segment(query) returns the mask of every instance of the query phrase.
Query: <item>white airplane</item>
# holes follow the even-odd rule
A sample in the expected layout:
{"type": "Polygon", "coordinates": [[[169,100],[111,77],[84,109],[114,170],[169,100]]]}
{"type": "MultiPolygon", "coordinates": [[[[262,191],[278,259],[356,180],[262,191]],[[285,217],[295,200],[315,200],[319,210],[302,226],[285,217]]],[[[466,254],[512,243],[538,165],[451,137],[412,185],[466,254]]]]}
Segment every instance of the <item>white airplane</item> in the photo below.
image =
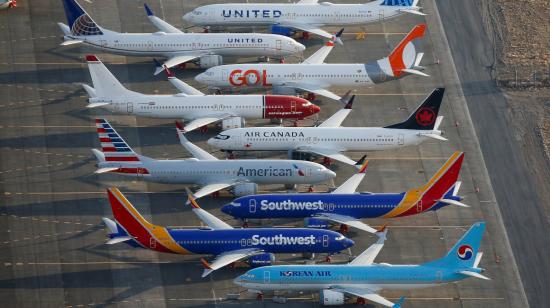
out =
{"type": "Polygon", "coordinates": [[[258,193],[258,184],[308,184],[319,183],[333,178],[337,175],[332,171],[317,163],[294,160],[264,160],[256,159],[234,160],[220,160],[188,141],[184,135],[182,127],[178,127],[177,131],[180,141],[184,148],[192,154],[193,158],[178,160],[158,160],[137,154],[130,147],[105,119],[96,119],[96,126],[102,150],[91,149],[98,161],[98,170],[94,173],[114,173],[126,175],[152,182],[169,183],[194,184],[202,187],[193,194],[196,199],[223,189],[232,188],[233,193],[239,196],[258,193]]]}
{"type": "Polygon", "coordinates": [[[0,0],[0,10],[9,9],[9,8],[13,8],[17,7],[17,1],[15,0],[0,0]]]}
{"type": "Polygon", "coordinates": [[[331,39],[332,35],[319,27],[326,26],[363,25],[399,16],[405,13],[424,15],[417,6],[418,0],[393,0],[375,1],[359,4],[335,4],[328,2],[319,2],[315,0],[302,0],[296,3],[227,3],[202,6],[184,15],[183,19],[192,24],[200,26],[231,26],[236,25],[259,26],[272,26],[272,33],[288,33],[285,28],[296,29],[331,39]]]}
{"type": "Polygon", "coordinates": [[[293,96],[273,95],[206,95],[175,77],[167,70],[169,74],[169,81],[181,92],[174,95],[147,95],[129,90],[122,85],[96,56],[87,54],[86,58],[92,81],[93,87],[83,84],[84,88],[90,96],[88,108],[104,107],[116,114],[132,115],[155,118],[182,119],[187,122],[185,128],[187,132],[221,120],[223,129],[242,127],[246,119],[302,119],[318,112],[320,108],[304,99],[293,96]]]}
{"type": "Polygon", "coordinates": [[[442,132],[438,129],[444,117],[438,115],[445,88],[436,88],[413,113],[403,122],[383,127],[339,127],[351,110],[353,97],[343,110],[339,111],[316,127],[257,127],[230,129],[208,140],[208,144],[220,149],[227,150],[249,151],[254,150],[262,151],[266,150],[307,152],[343,162],[354,166],[356,162],[341,153],[347,151],[367,151],[393,149],[411,145],[417,145],[429,139],[448,140],[441,136],[442,132]]]}
{"type": "MultiPolygon", "coordinates": [[[[223,64],[222,56],[286,56],[305,51],[305,46],[288,37],[272,34],[242,33],[185,33],[172,26],[154,15],[149,8],[145,6],[149,19],[161,31],[154,33],[119,33],[102,28],[88,15],[75,0],[63,0],[65,11],[69,25],[58,23],[65,36],[62,45],[82,43],[109,53],[138,56],[164,57],[169,59],[163,64],[168,68],[191,61],[195,61],[203,68],[223,64]]],[[[154,74],[160,73],[163,68],[159,68],[154,74]]]]}
{"type": "MultiPolygon", "coordinates": [[[[221,65],[209,69],[194,78],[198,81],[213,87],[261,87],[266,88],[273,87],[274,93],[287,93],[291,90],[298,89],[338,100],[342,98],[327,89],[332,86],[367,86],[399,78],[408,74],[414,74],[424,76],[429,76],[419,70],[424,69],[419,65],[424,53],[416,53],[416,49],[412,41],[423,36],[426,26],[422,24],[414,27],[386,58],[364,64],[324,64],[325,59],[333,48],[335,39],[329,42],[303,62],[295,64],[276,64],[266,63],[221,65]]],[[[339,38],[343,29],[334,37],[339,38]]]]}

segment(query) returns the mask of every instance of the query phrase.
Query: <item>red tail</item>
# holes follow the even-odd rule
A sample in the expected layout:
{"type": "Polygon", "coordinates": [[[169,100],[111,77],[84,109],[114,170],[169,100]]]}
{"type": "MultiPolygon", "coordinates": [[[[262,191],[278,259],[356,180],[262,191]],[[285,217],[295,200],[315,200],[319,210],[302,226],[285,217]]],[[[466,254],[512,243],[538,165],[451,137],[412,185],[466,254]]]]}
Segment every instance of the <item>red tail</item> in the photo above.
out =
{"type": "Polygon", "coordinates": [[[464,157],[464,152],[455,152],[422,189],[424,191],[421,201],[425,205],[423,210],[427,210],[437,202],[435,200],[440,199],[454,186],[458,179],[464,157]]]}
{"type": "MultiPolygon", "coordinates": [[[[423,37],[426,28],[426,24],[421,24],[414,27],[400,43],[394,49],[389,56],[389,61],[395,78],[403,74],[402,70],[409,67],[405,62],[404,53],[405,49],[411,41],[418,38],[423,37]]],[[[407,62],[414,63],[416,55],[416,53],[414,52],[411,59],[408,58],[411,56],[407,53],[405,56],[407,56],[407,62]]]]}

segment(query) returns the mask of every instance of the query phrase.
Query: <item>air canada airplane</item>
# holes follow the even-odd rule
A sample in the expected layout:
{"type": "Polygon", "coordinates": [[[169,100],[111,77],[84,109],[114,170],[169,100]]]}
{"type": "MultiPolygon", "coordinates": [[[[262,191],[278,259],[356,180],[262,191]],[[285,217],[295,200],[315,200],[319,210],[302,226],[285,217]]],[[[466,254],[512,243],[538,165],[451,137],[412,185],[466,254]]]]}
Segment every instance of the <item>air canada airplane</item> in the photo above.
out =
{"type": "Polygon", "coordinates": [[[252,269],[235,279],[234,283],[256,293],[264,291],[290,290],[295,291],[319,291],[321,303],[325,305],[343,305],[346,295],[358,297],[358,302],[363,304],[367,300],[388,307],[399,308],[403,303],[403,297],[395,304],[378,294],[383,290],[401,290],[425,288],[454,282],[473,277],[488,280],[489,278],[481,274],[485,270],[478,267],[483,254],[479,252],[479,248],[485,228],[485,222],[476,222],[448,252],[444,257],[418,265],[394,265],[386,263],[374,263],[375,259],[383,247],[386,236],[386,231],[379,233],[379,240],[348,264],[334,265],[329,264],[311,265],[284,265],[268,266],[252,269]]]}
{"type": "Polygon", "coordinates": [[[124,242],[135,247],[140,247],[166,253],[185,254],[204,254],[217,256],[212,264],[201,258],[202,263],[205,268],[202,278],[214,271],[239,260],[248,259],[249,264],[253,266],[269,265],[275,260],[274,253],[323,253],[334,254],[354,245],[354,242],[341,234],[333,231],[307,228],[255,228],[235,229],[226,223],[202,209],[190,194],[189,201],[195,214],[206,224],[208,228],[194,229],[175,229],[151,224],[140,214],[118,189],[110,188],[107,192],[115,221],[108,218],[102,218],[109,231],[107,244],[114,244],[124,242]]]}
{"type": "MultiPolygon", "coordinates": [[[[163,64],[168,68],[191,61],[195,61],[204,68],[222,64],[224,56],[273,56],[282,57],[302,52],[306,48],[291,38],[279,35],[271,34],[243,33],[185,33],[172,26],[154,15],[149,8],[145,6],[149,19],[161,31],[154,33],[119,33],[102,28],[96,23],[92,19],[75,0],[62,0],[69,25],[58,23],[64,34],[64,41],[62,45],[81,43],[110,53],[135,56],[163,57],[169,59],[163,64]]],[[[158,68],[154,74],[160,73],[163,68],[158,68]]]]}
{"type": "MultiPolygon", "coordinates": [[[[339,86],[352,87],[369,86],[403,77],[409,74],[414,74],[424,76],[429,76],[422,72],[423,68],[420,64],[424,53],[417,53],[413,40],[424,37],[426,27],[423,23],[414,27],[406,36],[393,50],[388,57],[364,64],[330,63],[332,64],[323,63],[334,46],[335,39],[330,41],[307,59],[300,63],[292,64],[258,63],[223,65],[210,68],[195,77],[197,81],[212,87],[232,87],[273,88],[274,93],[288,93],[297,89],[337,100],[341,100],[340,96],[327,89],[332,86],[339,86]]],[[[342,35],[343,29],[335,35],[336,40],[342,35]]]]}
{"type": "Polygon", "coordinates": [[[258,26],[272,26],[273,33],[278,32],[282,33],[286,28],[295,29],[327,38],[332,38],[331,34],[320,28],[326,26],[362,25],[396,17],[406,13],[424,15],[417,6],[418,0],[394,0],[374,1],[358,4],[338,4],[327,2],[319,2],[315,0],[302,0],[295,3],[229,3],[205,5],[197,8],[182,17],[185,21],[198,26],[231,26],[235,25],[258,26]]]}
{"type": "Polygon", "coordinates": [[[87,54],[86,58],[94,87],[83,84],[84,88],[90,96],[88,108],[104,107],[117,114],[125,114],[155,118],[168,118],[186,121],[185,130],[189,131],[221,120],[224,129],[244,126],[245,119],[302,119],[318,112],[320,108],[304,99],[293,96],[271,95],[206,95],[175,77],[169,72],[169,80],[181,92],[174,95],[146,95],[126,89],[111,73],[96,56],[87,54]]]}
{"type": "Polygon", "coordinates": [[[208,140],[209,144],[220,149],[227,150],[248,151],[252,150],[265,151],[294,151],[311,153],[353,165],[357,163],[341,153],[347,151],[367,151],[393,149],[411,145],[417,145],[427,140],[448,140],[441,136],[442,132],[438,130],[443,117],[438,115],[444,92],[444,88],[437,88],[427,97],[405,121],[384,127],[339,127],[350,112],[353,101],[353,96],[345,107],[316,127],[255,127],[239,128],[227,130],[208,140]]]}
{"type": "Polygon", "coordinates": [[[318,183],[332,179],[336,176],[334,172],[317,163],[295,160],[261,159],[229,160],[220,160],[188,141],[181,126],[177,128],[178,135],[184,148],[192,154],[193,158],[178,160],[158,160],[137,154],[130,147],[105,119],[96,119],[96,127],[102,150],[92,149],[98,161],[98,170],[94,173],[115,173],[130,176],[152,182],[169,183],[196,184],[202,187],[193,194],[196,199],[223,189],[232,188],[233,193],[240,196],[257,193],[259,184],[305,184],[318,183]]]}
{"type": "Polygon", "coordinates": [[[400,193],[357,193],[356,190],[364,177],[368,161],[364,162],[359,171],[336,189],[330,193],[259,194],[240,197],[222,207],[221,211],[227,214],[244,221],[249,219],[284,218],[306,218],[306,226],[326,227],[326,220],[342,224],[340,230],[345,233],[348,225],[372,233],[377,231],[359,219],[366,218],[393,218],[414,215],[429,211],[434,211],[448,205],[452,205],[464,207],[469,207],[461,202],[462,198],[457,194],[462,183],[457,181],[465,153],[455,152],[427,183],[419,187],[400,193]]]}

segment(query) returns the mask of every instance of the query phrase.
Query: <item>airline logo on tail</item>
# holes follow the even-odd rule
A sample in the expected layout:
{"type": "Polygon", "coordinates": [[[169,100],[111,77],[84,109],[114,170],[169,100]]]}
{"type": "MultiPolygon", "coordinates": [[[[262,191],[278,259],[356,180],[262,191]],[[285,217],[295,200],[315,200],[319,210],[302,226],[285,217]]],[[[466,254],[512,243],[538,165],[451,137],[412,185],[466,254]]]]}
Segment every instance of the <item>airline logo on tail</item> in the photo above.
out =
{"type": "Polygon", "coordinates": [[[472,258],[473,254],[473,250],[471,246],[467,245],[463,245],[459,247],[457,251],[457,256],[462,260],[468,260],[472,258]]]}
{"type": "Polygon", "coordinates": [[[72,34],[78,36],[101,35],[104,34],[99,27],[91,18],[82,8],[76,1],[72,0],[64,0],[63,3],[66,15],[69,25],[72,34]]]}
{"type": "Polygon", "coordinates": [[[105,119],[96,119],[96,128],[101,145],[102,151],[105,155],[105,160],[109,162],[138,162],[141,160],[111,126],[105,119]]]}
{"type": "Polygon", "coordinates": [[[416,114],[416,120],[419,126],[428,126],[434,124],[435,120],[436,120],[437,116],[432,107],[422,107],[416,114]]]}

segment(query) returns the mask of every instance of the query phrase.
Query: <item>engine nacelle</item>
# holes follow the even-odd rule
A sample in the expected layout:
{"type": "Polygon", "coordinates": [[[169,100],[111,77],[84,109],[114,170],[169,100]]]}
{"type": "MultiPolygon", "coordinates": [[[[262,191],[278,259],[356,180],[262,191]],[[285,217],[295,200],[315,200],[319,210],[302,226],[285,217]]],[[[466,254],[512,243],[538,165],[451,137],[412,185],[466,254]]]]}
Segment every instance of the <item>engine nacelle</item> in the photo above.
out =
{"type": "Polygon", "coordinates": [[[223,65],[223,60],[222,56],[218,55],[204,55],[206,56],[201,56],[198,61],[199,67],[205,69],[221,65],[223,65]]]}
{"type": "Polygon", "coordinates": [[[259,193],[258,192],[258,185],[254,183],[245,183],[243,184],[239,184],[234,186],[232,190],[233,194],[237,196],[245,196],[255,194],[259,193]]]}
{"type": "Polygon", "coordinates": [[[230,117],[230,118],[222,120],[222,130],[227,130],[231,129],[244,127],[246,123],[244,118],[240,117],[230,117]]]}
{"type": "Polygon", "coordinates": [[[312,217],[308,217],[304,219],[304,227],[309,228],[328,229],[330,226],[328,221],[326,220],[312,217]]]}
{"type": "Polygon", "coordinates": [[[271,33],[290,37],[291,35],[292,37],[293,30],[292,28],[280,26],[278,25],[273,25],[271,28],[271,33]]]}
{"type": "Polygon", "coordinates": [[[320,293],[320,303],[323,305],[328,306],[339,305],[343,305],[345,301],[345,297],[343,293],[335,291],[329,290],[321,290],[320,293]]]}
{"type": "Polygon", "coordinates": [[[252,267],[256,267],[267,266],[272,265],[272,264],[275,260],[275,255],[271,253],[265,253],[257,255],[256,255],[249,258],[247,262],[252,267]]]}

